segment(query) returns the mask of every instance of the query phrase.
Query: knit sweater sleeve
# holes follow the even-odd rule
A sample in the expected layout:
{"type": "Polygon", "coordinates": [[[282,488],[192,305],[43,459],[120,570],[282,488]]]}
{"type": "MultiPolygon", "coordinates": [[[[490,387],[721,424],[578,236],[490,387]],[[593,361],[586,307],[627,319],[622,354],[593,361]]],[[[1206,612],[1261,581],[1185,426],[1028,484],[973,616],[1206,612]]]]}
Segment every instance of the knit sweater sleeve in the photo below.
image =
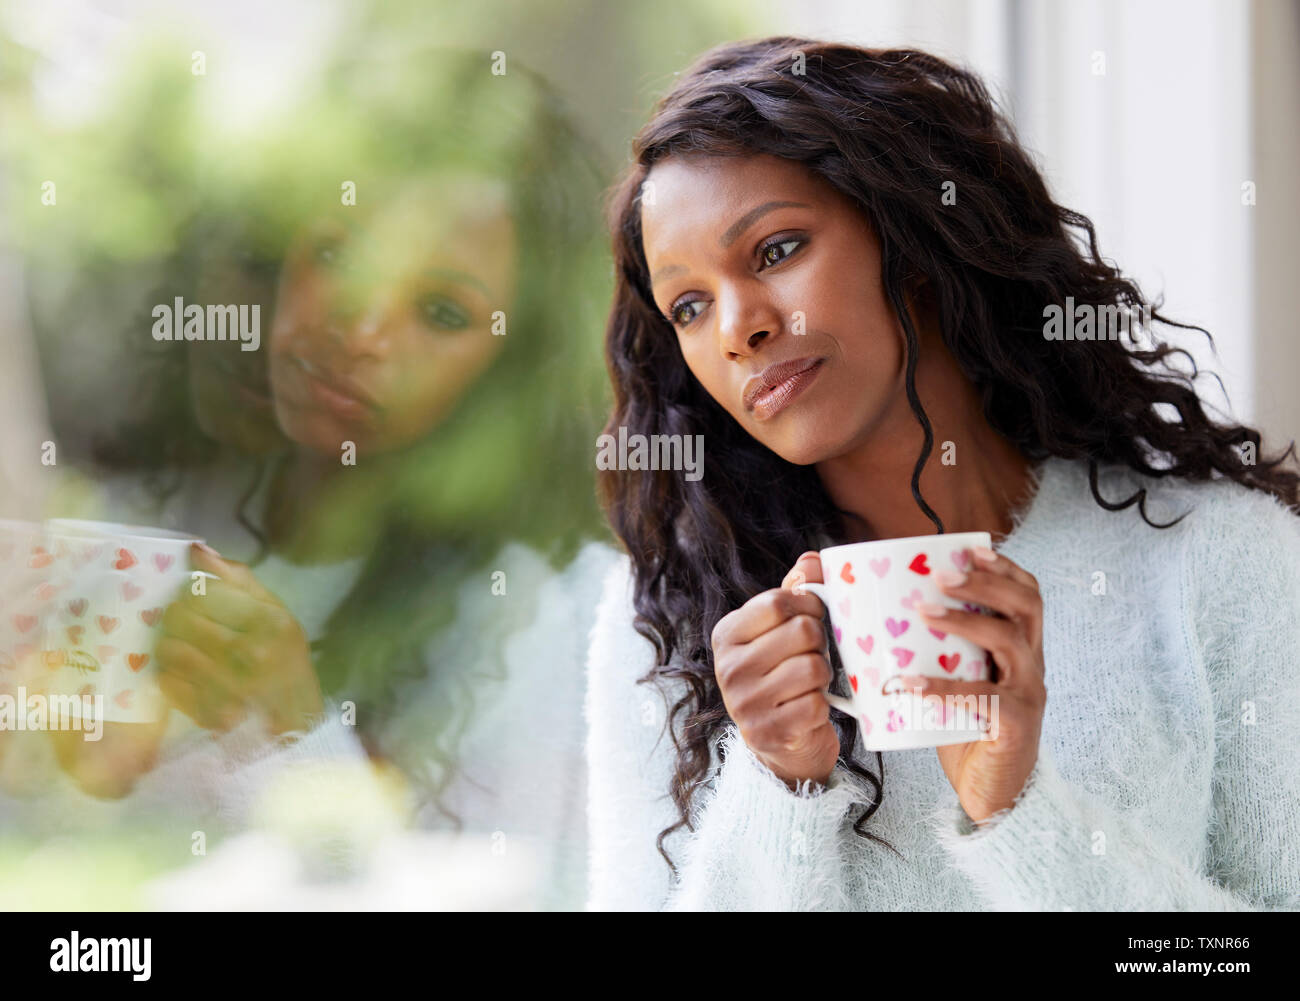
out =
{"type": "Polygon", "coordinates": [[[1036,766],[1014,806],[977,829],[963,813],[937,829],[939,839],[958,868],[967,874],[994,908],[1009,910],[1171,910],[1228,911],[1300,908],[1300,670],[1300,520],[1268,495],[1217,486],[1182,552],[1181,582],[1188,647],[1201,661],[1190,665],[1202,678],[1214,708],[1214,762],[1207,844],[1199,859],[1177,857],[1132,818],[1061,777],[1048,747],[1042,747],[1036,766]]]}
{"type": "Polygon", "coordinates": [[[728,728],[714,749],[714,768],[692,811],[692,829],[681,829],[664,841],[679,873],[675,880],[655,841],[661,831],[677,822],[678,813],[669,795],[675,771],[675,746],[666,730],[669,701],[650,685],[636,683],[654,665],[654,647],[634,630],[628,562],[625,557],[609,573],[597,615],[588,662],[587,704],[589,777],[590,889],[589,910],[768,910],[845,909],[852,905],[843,858],[851,804],[865,796],[852,775],[838,766],[825,788],[793,791],[755,758],[733,727],[728,728]]]}

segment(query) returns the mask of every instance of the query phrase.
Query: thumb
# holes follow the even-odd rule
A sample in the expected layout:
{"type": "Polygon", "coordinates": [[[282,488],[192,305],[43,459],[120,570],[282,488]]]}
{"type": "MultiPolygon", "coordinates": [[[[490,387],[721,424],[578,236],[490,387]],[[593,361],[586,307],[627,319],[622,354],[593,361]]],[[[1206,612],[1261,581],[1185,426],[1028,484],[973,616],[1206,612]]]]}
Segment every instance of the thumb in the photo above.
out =
{"type": "Polygon", "coordinates": [[[783,588],[794,591],[800,585],[804,583],[823,583],[822,567],[819,554],[813,550],[801,555],[785,578],[782,583],[783,588]]]}
{"type": "Polygon", "coordinates": [[[213,575],[225,583],[248,593],[259,600],[276,602],[275,596],[270,594],[259,582],[249,567],[237,561],[225,559],[205,543],[196,541],[192,544],[190,552],[191,564],[193,568],[213,575]]]}

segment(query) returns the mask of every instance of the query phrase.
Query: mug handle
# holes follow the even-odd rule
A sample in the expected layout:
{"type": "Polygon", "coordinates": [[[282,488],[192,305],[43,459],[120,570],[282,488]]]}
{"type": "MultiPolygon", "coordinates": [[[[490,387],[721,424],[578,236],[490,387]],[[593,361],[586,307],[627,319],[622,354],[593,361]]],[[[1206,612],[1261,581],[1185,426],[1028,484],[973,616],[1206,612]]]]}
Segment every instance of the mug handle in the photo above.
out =
{"type": "MultiPolygon", "coordinates": [[[[818,597],[829,613],[829,600],[825,585],[813,582],[804,582],[797,585],[793,588],[795,594],[805,591],[818,597]]],[[[850,715],[856,715],[851,699],[827,692],[825,697],[831,706],[850,715]]]]}

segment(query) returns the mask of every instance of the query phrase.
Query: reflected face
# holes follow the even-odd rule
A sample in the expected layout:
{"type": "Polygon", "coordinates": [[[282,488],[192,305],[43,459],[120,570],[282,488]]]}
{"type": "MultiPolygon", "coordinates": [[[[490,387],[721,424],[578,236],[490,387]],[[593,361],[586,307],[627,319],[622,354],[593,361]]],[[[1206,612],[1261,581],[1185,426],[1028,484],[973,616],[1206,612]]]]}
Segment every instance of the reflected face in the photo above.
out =
{"type": "Polygon", "coordinates": [[[791,463],[812,464],[844,454],[876,432],[905,397],[903,334],[882,286],[880,248],[866,216],[853,201],[799,163],[765,155],[739,157],[667,158],[649,170],[654,196],[642,206],[643,243],[656,304],[675,331],[685,363],[708,394],[758,441],[791,463]]]}
{"type": "Polygon", "coordinates": [[[516,238],[504,186],[483,179],[457,175],[432,178],[404,187],[368,216],[358,207],[343,207],[296,240],[283,272],[270,340],[270,370],[275,412],[285,435],[302,446],[337,458],[345,441],[354,442],[360,454],[391,452],[419,440],[439,424],[502,349],[505,338],[492,335],[492,312],[507,309],[515,290],[516,238]]]}

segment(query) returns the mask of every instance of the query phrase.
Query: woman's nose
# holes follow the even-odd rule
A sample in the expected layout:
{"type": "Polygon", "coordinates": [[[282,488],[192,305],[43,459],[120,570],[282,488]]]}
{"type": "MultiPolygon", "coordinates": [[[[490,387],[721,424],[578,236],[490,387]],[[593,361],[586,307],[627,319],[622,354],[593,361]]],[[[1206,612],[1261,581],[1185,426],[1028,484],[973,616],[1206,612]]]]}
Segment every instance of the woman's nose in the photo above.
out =
{"type": "Polygon", "coordinates": [[[755,289],[738,289],[721,292],[717,298],[719,346],[725,356],[730,358],[752,355],[765,340],[769,339],[781,329],[782,316],[767,296],[755,289]]]}
{"type": "Polygon", "coordinates": [[[353,309],[337,308],[331,311],[327,320],[326,329],[333,346],[347,355],[379,357],[387,351],[391,326],[392,313],[391,300],[387,297],[375,297],[353,309]]]}

